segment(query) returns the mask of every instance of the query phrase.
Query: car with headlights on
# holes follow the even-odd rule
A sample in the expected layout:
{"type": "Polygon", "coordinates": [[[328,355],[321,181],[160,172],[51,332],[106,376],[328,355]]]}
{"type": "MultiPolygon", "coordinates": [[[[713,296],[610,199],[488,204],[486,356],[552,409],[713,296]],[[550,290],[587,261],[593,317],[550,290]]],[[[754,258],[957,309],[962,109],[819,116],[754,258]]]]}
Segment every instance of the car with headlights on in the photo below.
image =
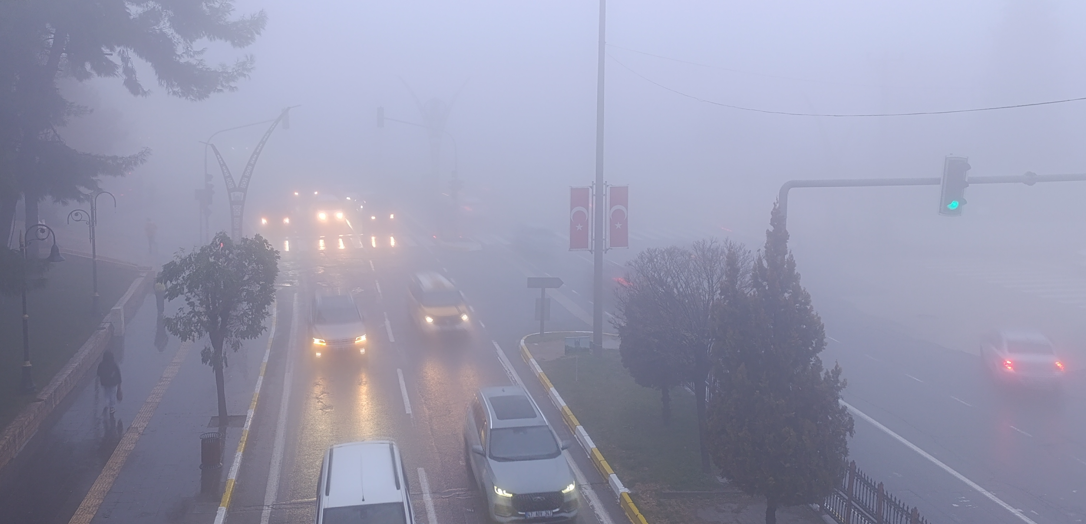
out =
{"type": "Polygon", "coordinates": [[[1034,331],[1024,330],[1001,330],[988,333],[982,336],[980,347],[980,356],[985,367],[994,378],[1002,382],[1014,383],[1026,386],[1058,387],[1065,372],[1065,365],[1058,357],[1053,343],[1044,335],[1034,331]]]}
{"type": "Polygon", "coordinates": [[[528,393],[518,385],[480,388],[468,410],[464,431],[465,459],[470,479],[484,494],[490,519],[502,524],[525,521],[538,522],[572,521],[576,519],[581,503],[575,477],[563,451],[569,447],[569,442],[560,440],[528,393]]]}
{"type": "Polygon", "coordinates": [[[471,328],[469,309],[463,295],[448,278],[437,272],[428,271],[415,274],[409,285],[409,300],[412,316],[424,333],[452,332],[464,332],[471,328]]]}
{"type": "Polygon", "coordinates": [[[364,319],[351,295],[344,293],[324,294],[319,292],[313,299],[310,328],[312,352],[318,357],[330,352],[354,352],[365,355],[367,343],[366,327],[364,319]]]}

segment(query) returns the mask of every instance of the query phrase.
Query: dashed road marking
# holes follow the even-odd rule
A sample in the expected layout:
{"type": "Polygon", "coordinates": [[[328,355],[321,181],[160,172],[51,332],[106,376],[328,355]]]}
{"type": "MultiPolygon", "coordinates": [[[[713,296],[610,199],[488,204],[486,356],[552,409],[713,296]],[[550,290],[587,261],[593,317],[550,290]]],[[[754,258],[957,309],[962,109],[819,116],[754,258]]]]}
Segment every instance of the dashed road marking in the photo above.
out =
{"type": "Polygon", "coordinates": [[[960,403],[964,405],[970,407],[974,407],[969,403],[963,400],[952,395],[950,397],[960,403]]]}
{"type": "Polygon", "coordinates": [[[932,463],[1012,514],[1027,524],[1038,524],[1028,517],[1021,511],[1007,503],[995,495],[914,444],[863,412],[844,401],[840,401],[846,408],[855,415],[863,419],[932,463]]]}
{"type": "Polygon", "coordinates": [[[380,286],[379,281],[375,280],[375,286],[378,293],[379,297],[383,298],[383,296],[382,291],[380,286]]]}
{"type": "Polygon", "coordinates": [[[428,520],[428,524],[437,524],[436,514],[432,497],[426,473],[422,467],[418,467],[418,471],[420,484],[423,494],[424,503],[426,510],[428,520]]]}
{"type": "Polygon", "coordinates": [[[922,383],[924,382],[920,379],[907,373],[904,373],[905,375],[911,379],[920,383],[922,383]]]}
{"type": "Polygon", "coordinates": [[[170,384],[178,371],[194,342],[183,342],[178,350],[174,358],[164,371],[159,381],[140,409],[89,491],[68,524],[90,524],[112,487],[128,457],[132,452],[170,384]]]}
{"type": "Polygon", "coordinates": [[[397,373],[399,381],[400,388],[405,409],[407,415],[412,416],[412,412],[409,398],[402,369],[397,368],[397,373]]]}
{"type": "Polygon", "coordinates": [[[372,259],[368,261],[371,269],[371,271],[375,272],[374,264],[372,259]]]}
{"type": "Polygon", "coordinates": [[[388,316],[386,311],[384,314],[385,322],[384,322],[388,338],[390,342],[395,342],[395,341],[388,316]]]}
{"type": "Polygon", "coordinates": [[[827,337],[826,338],[833,342],[838,343],[840,343],[840,341],[834,338],[827,335],[827,337]]]}
{"type": "Polygon", "coordinates": [[[520,381],[519,377],[506,357],[503,350],[496,341],[492,341],[493,344],[497,352],[498,358],[508,377],[515,385],[523,385],[520,381]]]}
{"type": "Polygon", "coordinates": [[[1010,425],[1010,428],[1023,435],[1028,437],[1032,437],[1033,436],[1029,433],[1020,429],[1013,425],[1010,425]]]}
{"type": "Polygon", "coordinates": [[[866,354],[863,356],[867,357],[867,358],[877,362],[882,362],[881,360],[869,354],[866,354]]]}

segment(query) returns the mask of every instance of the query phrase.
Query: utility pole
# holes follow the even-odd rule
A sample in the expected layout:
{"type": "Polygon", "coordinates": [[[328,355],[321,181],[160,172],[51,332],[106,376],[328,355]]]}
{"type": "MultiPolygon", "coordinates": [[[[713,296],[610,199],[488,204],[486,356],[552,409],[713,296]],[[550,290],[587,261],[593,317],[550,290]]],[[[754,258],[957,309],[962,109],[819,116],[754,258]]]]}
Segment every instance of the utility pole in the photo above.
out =
{"type": "Polygon", "coordinates": [[[598,42],[597,105],[596,162],[594,193],[593,251],[594,257],[593,302],[593,329],[592,348],[598,352],[603,346],[603,314],[604,290],[603,279],[604,257],[604,210],[605,204],[604,165],[604,92],[605,70],[605,39],[606,13],[605,0],[600,0],[598,42]]]}

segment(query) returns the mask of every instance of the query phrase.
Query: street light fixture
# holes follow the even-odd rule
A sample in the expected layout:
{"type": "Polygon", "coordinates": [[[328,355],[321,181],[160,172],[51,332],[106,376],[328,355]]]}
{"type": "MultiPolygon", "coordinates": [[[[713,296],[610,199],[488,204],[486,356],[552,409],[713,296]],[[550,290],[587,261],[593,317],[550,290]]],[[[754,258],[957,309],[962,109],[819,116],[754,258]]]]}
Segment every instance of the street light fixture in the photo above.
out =
{"type": "Polygon", "coordinates": [[[22,318],[23,352],[24,361],[21,376],[21,388],[24,393],[32,393],[37,390],[33,380],[30,357],[29,334],[29,316],[27,310],[27,276],[28,270],[27,247],[29,243],[36,240],[43,241],[52,236],[53,242],[49,256],[46,260],[51,263],[65,261],[60,253],[53,230],[44,224],[37,224],[29,227],[20,237],[20,252],[23,260],[22,302],[22,318]]]}
{"type": "Polygon", "coordinates": [[[89,227],[89,238],[91,243],[92,253],[92,280],[93,284],[92,307],[95,312],[98,312],[99,302],[99,297],[97,277],[96,238],[95,228],[97,224],[97,198],[103,194],[108,195],[113,201],[114,207],[116,208],[116,200],[113,194],[107,191],[103,191],[99,190],[89,197],[90,207],[90,213],[82,209],[77,209],[70,212],[68,216],[68,224],[73,221],[80,222],[86,222],[89,227]]]}

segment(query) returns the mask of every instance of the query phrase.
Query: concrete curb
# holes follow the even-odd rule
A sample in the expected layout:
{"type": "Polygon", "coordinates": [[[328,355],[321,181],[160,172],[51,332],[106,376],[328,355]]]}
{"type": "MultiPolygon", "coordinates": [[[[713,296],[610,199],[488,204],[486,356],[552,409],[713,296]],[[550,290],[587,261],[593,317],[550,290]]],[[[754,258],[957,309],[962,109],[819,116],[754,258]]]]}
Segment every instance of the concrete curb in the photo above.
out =
{"type": "Polygon", "coordinates": [[[632,524],[648,524],[646,520],[630,497],[629,490],[625,488],[594,443],[539,366],[525,344],[526,339],[532,335],[525,335],[520,341],[521,355],[546,390],[552,402],[562,415],[563,420],[570,429],[600,474],[607,480],[612,491],[617,498],[620,506],[632,524]]]}
{"type": "Polygon", "coordinates": [[[131,318],[138,309],[153,279],[149,270],[144,270],[132,283],[128,290],[106,316],[100,326],[44,388],[39,391],[36,401],[25,407],[0,434],[0,470],[14,459],[40,428],[42,424],[97,364],[103,352],[112,343],[114,336],[123,336],[125,320],[131,318]]]}

